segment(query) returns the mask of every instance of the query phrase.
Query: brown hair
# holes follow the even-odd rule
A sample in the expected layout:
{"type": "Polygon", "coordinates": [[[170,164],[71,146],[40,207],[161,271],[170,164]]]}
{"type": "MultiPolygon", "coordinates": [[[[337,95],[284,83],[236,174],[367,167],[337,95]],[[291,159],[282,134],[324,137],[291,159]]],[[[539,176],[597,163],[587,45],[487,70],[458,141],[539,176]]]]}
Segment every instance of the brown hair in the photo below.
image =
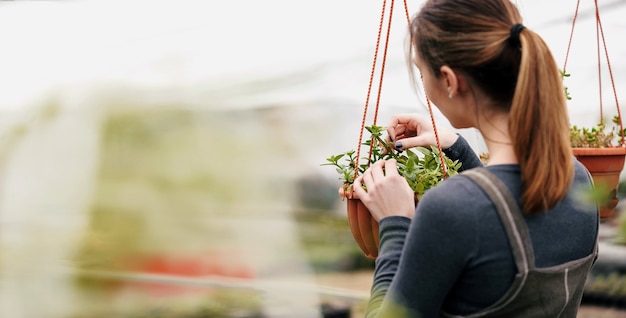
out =
{"type": "Polygon", "coordinates": [[[518,42],[511,31],[514,25],[523,21],[514,4],[507,0],[429,0],[412,20],[410,26],[410,36],[409,59],[415,50],[437,78],[440,74],[440,69],[444,64],[463,74],[479,89],[491,98],[493,106],[509,113],[509,132],[521,170],[522,186],[522,202],[524,210],[529,213],[541,212],[552,207],[565,197],[573,180],[573,159],[569,138],[569,120],[567,112],[565,95],[560,72],[548,47],[539,35],[528,29],[521,30],[518,42]]]}

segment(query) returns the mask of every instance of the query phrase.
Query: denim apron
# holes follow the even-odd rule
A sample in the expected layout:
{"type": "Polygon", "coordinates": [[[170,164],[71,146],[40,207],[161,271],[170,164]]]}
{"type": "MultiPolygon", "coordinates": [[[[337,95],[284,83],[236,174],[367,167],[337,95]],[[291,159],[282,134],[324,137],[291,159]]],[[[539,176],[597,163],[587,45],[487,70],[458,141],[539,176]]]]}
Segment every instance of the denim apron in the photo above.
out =
{"type": "Polygon", "coordinates": [[[465,316],[458,316],[442,313],[443,317],[499,317],[514,318],[518,317],[531,318],[550,317],[575,318],[580,304],[587,276],[597,256],[598,250],[598,244],[597,237],[593,252],[586,257],[555,266],[536,269],[532,244],[525,221],[516,201],[513,197],[504,183],[484,168],[478,168],[465,171],[461,174],[470,178],[482,188],[494,203],[505,229],[513,254],[518,271],[512,285],[504,296],[494,304],[476,313],[465,316]]]}

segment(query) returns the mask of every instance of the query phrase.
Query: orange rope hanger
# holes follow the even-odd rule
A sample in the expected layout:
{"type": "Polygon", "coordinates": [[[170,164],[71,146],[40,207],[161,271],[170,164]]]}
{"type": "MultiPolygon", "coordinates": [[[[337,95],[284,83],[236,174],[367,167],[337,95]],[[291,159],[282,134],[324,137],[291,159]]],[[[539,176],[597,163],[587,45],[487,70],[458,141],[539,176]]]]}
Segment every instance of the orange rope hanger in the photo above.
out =
{"type": "MultiPolygon", "coordinates": [[[[604,32],[601,21],[598,3],[598,1],[594,0],[596,25],[596,41],[597,47],[598,69],[599,97],[600,121],[603,117],[602,79],[601,76],[602,75],[601,66],[601,51],[600,38],[602,41],[602,46],[604,50],[606,60],[617,110],[617,115],[619,119],[620,135],[623,136],[624,132],[621,113],[619,105],[619,101],[614,80],[613,73],[608,53],[604,32]]],[[[576,6],[569,39],[563,68],[563,72],[566,72],[566,68],[567,64],[572,41],[575,25],[579,10],[580,0],[578,0],[576,6]]],[[[622,140],[622,146],[625,145],[626,141],[622,140]]]]}
{"type": "MultiPolygon", "coordinates": [[[[370,98],[375,75],[378,58],[379,54],[379,50],[387,5],[387,0],[383,0],[382,9],[375,49],[369,81],[361,125],[360,130],[355,162],[355,179],[358,175],[359,166],[358,161],[360,157],[363,134],[366,124],[370,98]]],[[[395,0],[390,0],[389,13],[385,41],[380,72],[380,77],[377,90],[377,96],[373,120],[373,125],[376,125],[379,111],[381,93],[387,56],[389,40],[395,0]]],[[[447,177],[445,163],[437,129],[435,122],[431,103],[426,95],[426,100],[439,152],[443,175],[443,179],[447,177]]],[[[407,24],[410,25],[410,16],[406,0],[403,0],[407,24]]],[[[368,158],[371,158],[372,150],[374,144],[373,140],[370,144],[368,158]]],[[[368,159],[368,166],[370,161],[368,159]]]]}

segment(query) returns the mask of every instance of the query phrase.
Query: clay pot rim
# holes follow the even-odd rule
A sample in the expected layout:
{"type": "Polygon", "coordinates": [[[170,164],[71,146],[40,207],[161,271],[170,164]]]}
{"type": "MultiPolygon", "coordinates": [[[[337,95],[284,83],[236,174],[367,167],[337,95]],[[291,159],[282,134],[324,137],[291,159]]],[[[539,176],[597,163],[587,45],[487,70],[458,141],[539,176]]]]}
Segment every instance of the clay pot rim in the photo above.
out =
{"type": "MultiPolygon", "coordinates": [[[[339,188],[338,190],[338,194],[343,200],[343,198],[351,200],[360,200],[360,199],[356,193],[352,190],[348,191],[345,191],[349,185],[350,184],[345,184],[344,186],[339,188]]],[[[416,203],[419,201],[417,197],[417,194],[414,194],[414,199],[416,203]]]]}
{"type": "Polygon", "coordinates": [[[576,147],[572,148],[574,155],[578,156],[582,155],[585,156],[591,156],[614,155],[626,155],[626,147],[617,146],[617,147],[596,148],[576,147]]]}

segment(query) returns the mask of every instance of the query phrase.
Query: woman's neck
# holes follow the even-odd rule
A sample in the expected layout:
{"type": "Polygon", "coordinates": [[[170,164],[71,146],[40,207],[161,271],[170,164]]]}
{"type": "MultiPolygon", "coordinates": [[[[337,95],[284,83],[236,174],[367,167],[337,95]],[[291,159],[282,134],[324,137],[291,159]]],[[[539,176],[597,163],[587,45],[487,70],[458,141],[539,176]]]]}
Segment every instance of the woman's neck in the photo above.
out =
{"type": "Polygon", "coordinates": [[[489,153],[489,160],[488,165],[507,164],[517,164],[518,160],[514,150],[512,141],[509,132],[509,121],[508,114],[504,113],[502,114],[494,114],[488,118],[483,118],[478,128],[482,135],[489,153]]]}
{"type": "Polygon", "coordinates": [[[489,153],[489,159],[487,165],[512,164],[517,164],[518,162],[517,157],[514,152],[512,145],[507,145],[499,144],[490,146],[487,142],[487,146],[489,153]]]}

